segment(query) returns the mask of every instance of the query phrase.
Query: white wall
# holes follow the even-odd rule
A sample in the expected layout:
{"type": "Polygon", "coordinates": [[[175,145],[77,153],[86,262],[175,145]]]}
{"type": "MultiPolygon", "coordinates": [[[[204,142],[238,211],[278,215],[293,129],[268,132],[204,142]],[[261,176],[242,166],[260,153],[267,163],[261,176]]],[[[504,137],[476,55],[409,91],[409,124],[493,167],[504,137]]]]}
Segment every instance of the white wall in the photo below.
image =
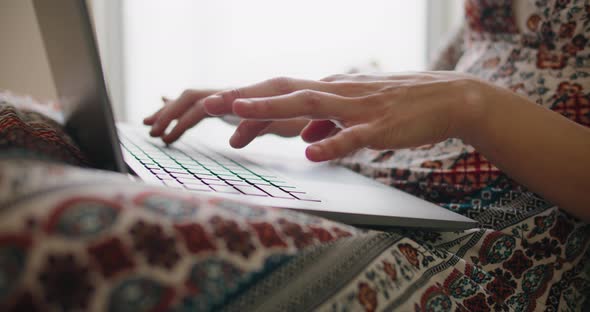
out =
{"type": "Polygon", "coordinates": [[[9,90],[18,94],[29,94],[41,101],[55,100],[57,97],[41,38],[31,0],[0,0],[0,90],[9,90]]]}
{"type": "Polygon", "coordinates": [[[314,79],[319,79],[329,74],[345,72],[352,67],[377,61],[383,71],[421,70],[426,66],[426,0],[403,1],[387,0],[309,0],[287,1],[265,0],[166,0],[126,0],[124,4],[124,36],[127,118],[136,122],[161,106],[160,96],[176,97],[184,88],[223,87],[247,84],[280,75],[314,79]]]}
{"type": "MultiPolygon", "coordinates": [[[[57,100],[57,95],[34,10],[32,0],[0,0],[0,90],[7,90],[15,94],[30,95],[42,102],[57,100]]],[[[105,69],[105,75],[110,84],[111,97],[114,103],[116,115],[123,117],[122,101],[123,83],[118,70],[122,65],[123,59],[120,54],[121,45],[119,41],[122,31],[115,26],[120,22],[120,18],[113,21],[113,17],[117,18],[116,13],[120,13],[121,2],[119,0],[113,1],[93,0],[90,7],[94,9],[97,34],[101,56],[105,69]],[[105,23],[110,23],[108,32],[105,29],[105,23]]]]}

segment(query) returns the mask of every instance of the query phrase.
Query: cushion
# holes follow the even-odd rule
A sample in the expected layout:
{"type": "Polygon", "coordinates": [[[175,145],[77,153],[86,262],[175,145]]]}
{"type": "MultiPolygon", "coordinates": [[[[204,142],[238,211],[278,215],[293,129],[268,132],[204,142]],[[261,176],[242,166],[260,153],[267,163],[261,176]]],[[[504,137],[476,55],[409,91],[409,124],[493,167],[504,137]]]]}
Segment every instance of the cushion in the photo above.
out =
{"type": "Polygon", "coordinates": [[[0,92],[0,157],[24,157],[51,160],[81,166],[89,165],[89,162],[59,122],[59,114],[48,107],[39,104],[29,98],[14,96],[8,93],[0,92]],[[54,116],[52,118],[46,116],[54,116]]]}

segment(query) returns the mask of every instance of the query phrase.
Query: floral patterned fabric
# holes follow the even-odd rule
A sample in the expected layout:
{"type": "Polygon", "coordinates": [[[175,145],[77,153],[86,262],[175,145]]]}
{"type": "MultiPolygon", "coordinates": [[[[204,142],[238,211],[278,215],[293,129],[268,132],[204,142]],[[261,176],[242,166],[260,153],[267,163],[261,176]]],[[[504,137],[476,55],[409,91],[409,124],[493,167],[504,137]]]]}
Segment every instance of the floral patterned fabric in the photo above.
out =
{"type": "Polygon", "coordinates": [[[62,118],[49,106],[40,104],[29,98],[17,96],[4,92],[0,92],[0,156],[16,156],[34,158],[40,158],[77,165],[89,165],[88,161],[69,135],[67,135],[59,122],[62,118]]]}
{"type": "MultiPolygon", "coordinates": [[[[364,150],[337,162],[387,184],[400,188],[447,208],[480,221],[481,227],[476,234],[470,231],[423,236],[409,231],[406,238],[412,238],[411,245],[418,251],[417,259],[442,256],[455,259],[452,267],[416,261],[416,269],[422,268],[421,275],[430,272],[430,280],[417,286],[416,282],[408,283],[414,294],[398,295],[400,288],[383,287],[380,278],[372,281],[366,274],[331,302],[332,307],[345,307],[348,299],[369,292],[376,308],[396,306],[421,311],[434,309],[447,311],[461,309],[470,311],[511,310],[523,311],[544,310],[581,310],[590,293],[588,278],[583,269],[587,262],[587,248],[590,228],[543,199],[533,194],[512,180],[471,147],[456,139],[451,139],[441,143],[414,149],[380,152],[364,150]]],[[[436,64],[448,67],[450,63],[455,63],[455,70],[469,73],[522,94],[539,104],[555,111],[584,126],[590,126],[590,50],[587,37],[590,33],[590,5],[589,1],[559,0],[531,1],[536,11],[527,18],[527,29],[520,33],[514,19],[512,1],[466,0],[466,21],[462,37],[456,37],[436,64]]],[[[386,280],[385,262],[375,262],[373,269],[381,279],[386,280]]],[[[389,257],[387,263],[395,264],[395,258],[389,257]]]]}
{"type": "MultiPolygon", "coordinates": [[[[296,212],[255,206],[140,184],[117,174],[29,160],[3,160],[0,164],[0,311],[60,311],[83,310],[108,311],[300,311],[311,310],[338,311],[583,311],[589,309],[590,265],[588,258],[589,226],[516,183],[473,149],[455,138],[433,145],[414,149],[379,152],[365,150],[338,162],[366,175],[478,220],[481,227],[463,232],[432,232],[412,230],[367,231],[296,212]]],[[[590,4],[573,0],[533,0],[536,10],[527,20],[527,30],[522,32],[515,26],[511,1],[467,0],[466,5],[467,23],[437,63],[441,69],[455,68],[509,88],[585,126],[589,126],[589,51],[586,36],[590,29],[590,4]]],[[[0,153],[14,158],[13,146],[46,159],[67,150],[64,160],[78,165],[82,161],[74,144],[51,122],[30,122],[38,119],[5,103],[0,111],[0,138],[5,141],[0,153]],[[54,142],[48,149],[45,145],[26,142],[54,142]]]]}
{"type": "Polygon", "coordinates": [[[216,309],[267,274],[292,259],[303,250],[361,233],[352,227],[284,210],[247,206],[238,203],[134,183],[124,176],[97,171],[32,161],[11,160],[0,163],[0,214],[0,311],[92,310],[97,311],[204,311],[216,309]]]}

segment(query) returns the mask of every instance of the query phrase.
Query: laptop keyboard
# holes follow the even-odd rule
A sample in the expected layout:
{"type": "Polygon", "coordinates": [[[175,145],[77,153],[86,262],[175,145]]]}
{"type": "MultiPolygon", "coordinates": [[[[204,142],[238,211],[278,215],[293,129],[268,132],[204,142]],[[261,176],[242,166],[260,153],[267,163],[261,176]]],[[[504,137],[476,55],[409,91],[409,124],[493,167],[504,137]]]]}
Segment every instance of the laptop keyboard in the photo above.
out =
{"type": "Polygon", "coordinates": [[[198,192],[213,192],[239,194],[250,196],[272,197],[277,198],[319,202],[320,200],[302,191],[290,183],[256,166],[247,166],[220,154],[213,154],[191,148],[189,154],[177,148],[160,146],[143,139],[131,141],[128,137],[121,136],[122,146],[146,168],[151,172],[166,186],[198,192]]]}

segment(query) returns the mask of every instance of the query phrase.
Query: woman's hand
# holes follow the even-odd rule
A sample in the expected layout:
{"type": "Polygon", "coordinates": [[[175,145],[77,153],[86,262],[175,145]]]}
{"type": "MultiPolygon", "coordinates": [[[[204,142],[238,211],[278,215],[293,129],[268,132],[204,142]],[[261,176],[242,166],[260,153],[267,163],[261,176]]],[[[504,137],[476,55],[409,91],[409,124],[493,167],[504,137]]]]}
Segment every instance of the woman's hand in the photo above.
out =
{"type": "Polygon", "coordinates": [[[295,118],[304,118],[312,120],[301,132],[302,138],[308,142],[314,142],[306,151],[307,157],[314,162],[338,158],[365,147],[376,149],[394,149],[418,146],[438,142],[450,137],[462,137],[469,122],[474,121],[481,110],[482,88],[486,84],[467,75],[451,72],[428,72],[410,74],[369,76],[365,75],[336,75],[317,81],[277,78],[250,86],[223,92],[208,97],[203,100],[204,109],[211,115],[235,114],[243,119],[230,140],[231,146],[244,147],[277,120],[289,120],[295,118]]]}
{"type": "MultiPolygon", "coordinates": [[[[180,97],[173,101],[163,98],[165,106],[150,116],[144,119],[144,124],[151,126],[150,136],[161,137],[164,142],[168,144],[172,143],[178,139],[190,128],[197,124],[210,115],[204,110],[203,103],[203,99],[214,94],[218,94],[220,90],[186,90],[180,97]],[[165,132],[173,120],[177,120],[176,124],[169,132],[165,132]]],[[[299,134],[301,130],[308,122],[308,120],[301,119],[287,121],[275,122],[258,134],[261,135],[271,133],[283,136],[295,136],[299,134]]]]}

